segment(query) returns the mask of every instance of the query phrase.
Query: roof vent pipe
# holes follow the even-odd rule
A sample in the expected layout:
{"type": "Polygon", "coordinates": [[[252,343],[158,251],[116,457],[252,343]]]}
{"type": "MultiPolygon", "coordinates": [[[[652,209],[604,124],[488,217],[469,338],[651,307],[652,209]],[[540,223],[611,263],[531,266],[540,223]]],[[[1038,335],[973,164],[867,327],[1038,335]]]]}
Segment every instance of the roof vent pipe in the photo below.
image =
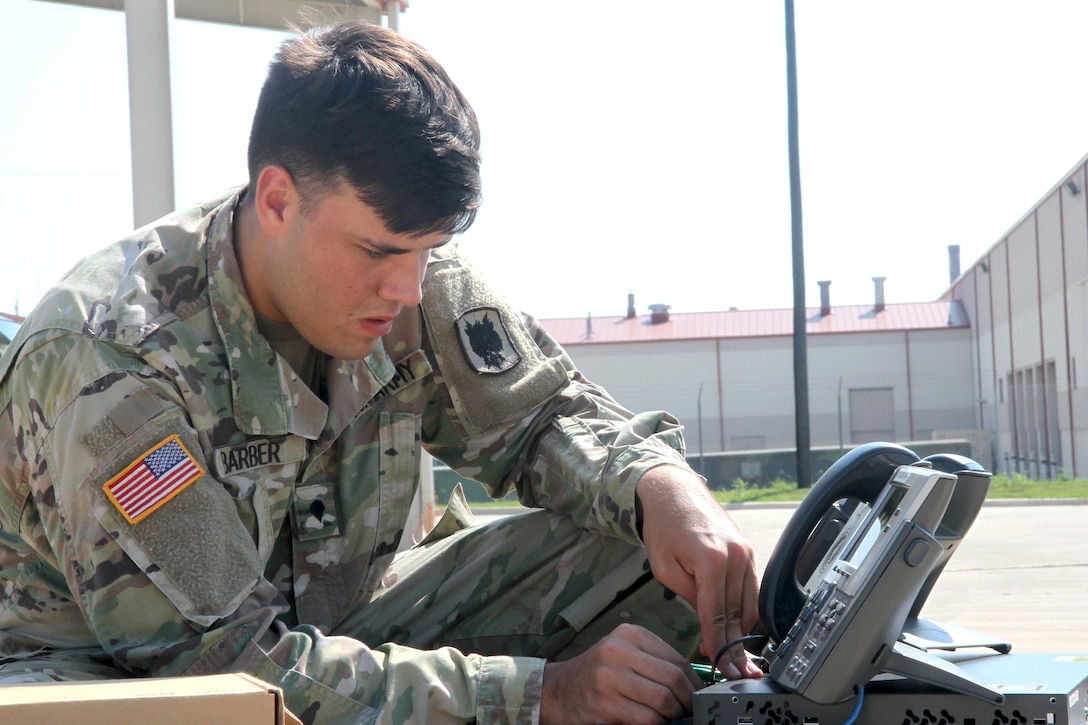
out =
{"type": "Polygon", "coordinates": [[[634,294],[629,292],[628,296],[627,319],[634,319],[637,315],[637,314],[634,302],[634,294]]]}
{"type": "Polygon", "coordinates": [[[829,315],[831,311],[829,292],[831,281],[827,280],[817,282],[820,287],[820,314],[823,316],[829,315]]]}
{"type": "Polygon", "coordinates": [[[960,245],[948,245],[949,263],[949,282],[953,283],[959,278],[961,273],[960,254],[960,245]]]}
{"type": "Polygon", "coordinates": [[[874,310],[878,312],[885,310],[884,285],[885,277],[873,277],[872,280],[874,282],[875,292],[874,310]]]}

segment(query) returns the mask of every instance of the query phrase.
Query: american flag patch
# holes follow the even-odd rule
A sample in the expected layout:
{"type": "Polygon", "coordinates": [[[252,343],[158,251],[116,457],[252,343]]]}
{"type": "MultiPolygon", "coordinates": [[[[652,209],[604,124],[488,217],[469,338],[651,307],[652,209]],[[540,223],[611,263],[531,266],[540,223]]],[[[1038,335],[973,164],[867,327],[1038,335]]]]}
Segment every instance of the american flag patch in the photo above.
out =
{"type": "Polygon", "coordinates": [[[136,461],[104,485],[105,493],[131,525],[138,523],[163,505],[205,473],[185,448],[176,434],[165,439],[144,454],[136,461]]]}

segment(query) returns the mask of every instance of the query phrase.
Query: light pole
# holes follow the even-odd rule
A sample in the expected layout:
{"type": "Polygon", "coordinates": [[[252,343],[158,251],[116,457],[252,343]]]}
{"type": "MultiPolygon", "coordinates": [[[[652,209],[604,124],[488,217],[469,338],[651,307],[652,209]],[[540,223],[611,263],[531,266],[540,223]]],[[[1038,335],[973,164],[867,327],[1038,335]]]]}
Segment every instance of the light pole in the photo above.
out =
{"type": "Polygon", "coordinates": [[[808,488],[811,482],[809,449],[810,445],[809,411],[807,376],[807,341],[801,193],[799,167],[796,56],[794,32],[794,0],[785,0],[786,55],[787,73],[789,165],[793,270],[794,315],[793,320],[795,413],[796,460],[798,487],[808,488]]]}

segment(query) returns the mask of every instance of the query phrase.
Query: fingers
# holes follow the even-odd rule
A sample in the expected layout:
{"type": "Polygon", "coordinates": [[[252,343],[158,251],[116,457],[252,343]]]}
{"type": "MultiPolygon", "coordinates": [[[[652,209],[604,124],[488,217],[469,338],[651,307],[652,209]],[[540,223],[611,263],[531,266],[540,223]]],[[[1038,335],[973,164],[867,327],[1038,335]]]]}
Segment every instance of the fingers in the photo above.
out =
{"type": "MultiPolygon", "coordinates": [[[[702,652],[711,658],[725,645],[747,634],[758,621],[758,584],[753,551],[729,516],[713,498],[700,479],[695,482],[683,478],[673,469],[663,466],[652,470],[640,480],[637,494],[642,504],[643,538],[654,576],[664,585],[691,604],[697,613],[703,638],[702,652]]],[[[730,677],[758,677],[762,673],[748,658],[742,646],[730,649],[729,662],[719,666],[730,677]]]]}
{"type": "Polygon", "coordinates": [[[745,626],[753,614],[758,618],[756,610],[757,587],[751,548],[739,538],[724,537],[715,547],[702,552],[692,568],[694,579],[696,601],[692,602],[698,612],[704,639],[714,651],[729,642],[746,634],[745,626]]]}
{"type": "Polygon", "coordinates": [[[679,699],[684,702],[686,708],[690,709],[690,695],[692,690],[700,688],[703,683],[688,661],[666,642],[652,632],[634,625],[621,625],[615,630],[618,635],[627,635],[635,639],[642,652],[648,656],[639,659],[640,673],[646,678],[665,683],[670,683],[670,689],[677,693],[679,699]]]}
{"type": "Polygon", "coordinates": [[[621,722],[633,725],[675,720],[691,711],[693,691],[702,684],[688,662],[666,643],[651,632],[633,625],[621,625],[584,654],[567,661],[546,664],[541,722],[621,722]]]}
{"type": "MultiPolygon", "coordinates": [[[[729,570],[725,598],[725,625],[724,630],[725,640],[722,645],[738,640],[748,634],[758,621],[758,585],[751,550],[745,547],[746,556],[742,559],[732,551],[728,562],[729,570]]],[[[745,677],[760,676],[761,672],[757,666],[750,661],[743,646],[738,644],[728,651],[729,664],[732,669],[726,676],[745,677]]]]}
{"type": "Polygon", "coordinates": [[[673,719],[691,711],[693,691],[702,686],[702,682],[688,661],[667,643],[652,632],[634,625],[621,625],[612,633],[624,647],[619,653],[636,677],[629,684],[631,688],[629,697],[652,710],[662,717],[673,719]]]}
{"type": "Polygon", "coordinates": [[[709,658],[721,655],[714,664],[729,680],[744,677],[760,678],[763,672],[748,656],[743,646],[738,644],[730,648],[727,655],[722,653],[722,648],[748,634],[758,622],[758,582],[752,549],[739,535],[732,537],[726,535],[713,547],[708,547],[691,570],[693,582],[691,587],[695,595],[690,602],[698,614],[703,640],[700,651],[709,658]]]}

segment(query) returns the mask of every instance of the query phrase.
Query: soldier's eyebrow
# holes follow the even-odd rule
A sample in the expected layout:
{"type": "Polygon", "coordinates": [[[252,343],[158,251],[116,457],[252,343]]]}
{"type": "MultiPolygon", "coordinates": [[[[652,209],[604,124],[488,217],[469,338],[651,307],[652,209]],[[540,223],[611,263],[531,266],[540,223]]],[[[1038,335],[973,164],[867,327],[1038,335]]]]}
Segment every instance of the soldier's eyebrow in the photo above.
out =
{"type": "MultiPolygon", "coordinates": [[[[352,234],[354,238],[370,247],[374,250],[383,254],[396,255],[411,253],[418,250],[409,249],[386,242],[382,242],[366,236],[352,234]]],[[[429,249],[436,249],[446,245],[452,241],[454,235],[450,235],[441,241],[429,247],[429,249]]]]}

